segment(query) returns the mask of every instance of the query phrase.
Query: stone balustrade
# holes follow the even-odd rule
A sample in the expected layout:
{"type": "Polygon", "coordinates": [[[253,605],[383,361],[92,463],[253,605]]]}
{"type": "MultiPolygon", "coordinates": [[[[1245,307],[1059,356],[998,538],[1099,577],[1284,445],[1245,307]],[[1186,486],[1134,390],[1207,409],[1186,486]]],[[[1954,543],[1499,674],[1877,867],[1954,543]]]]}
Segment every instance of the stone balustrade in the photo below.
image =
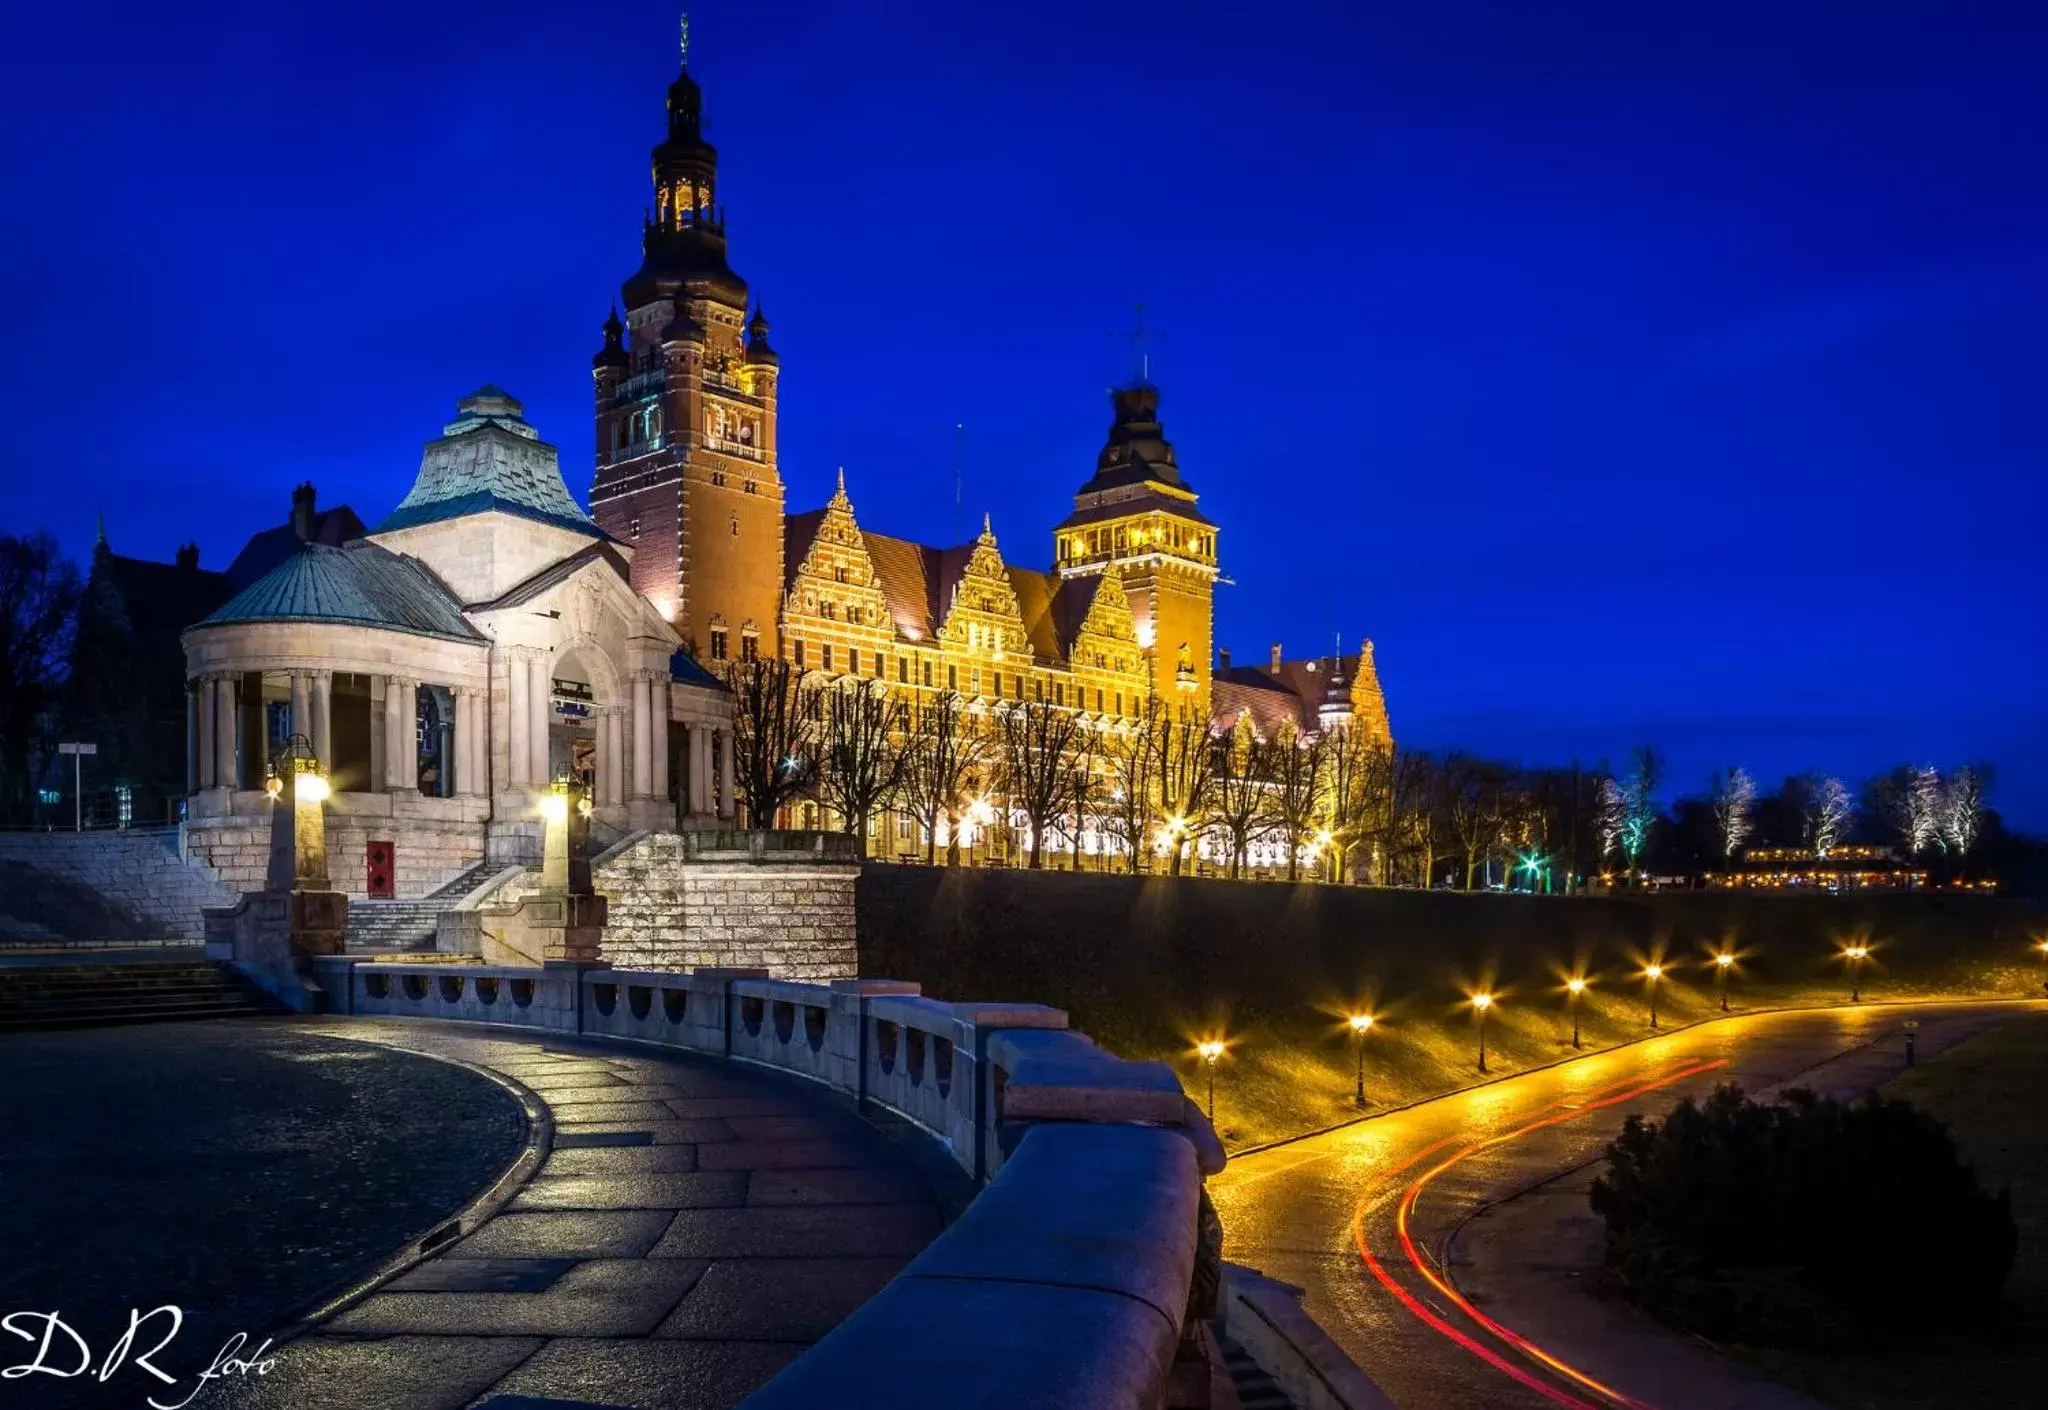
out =
{"type": "Polygon", "coordinates": [[[911,982],[848,979],[821,985],[771,980],[758,968],[644,972],[562,964],[533,968],[321,960],[314,965],[334,1010],[351,1014],[467,1020],[673,1048],[779,1070],[896,1114],[925,1131],[982,1188],[964,1214],[885,1289],[748,1402],[763,1407],[830,1405],[840,1387],[861,1385],[864,1400],[898,1407],[1055,1405],[1153,1410],[1167,1403],[1177,1352],[1185,1364],[1214,1287],[1220,1251],[1203,1232],[1201,1178],[1223,1168],[1222,1147],[1167,1065],[1121,1060],[1069,1028],[1064,1011],[1031,1004],[950,1003],[924,997],[911,982]]]}

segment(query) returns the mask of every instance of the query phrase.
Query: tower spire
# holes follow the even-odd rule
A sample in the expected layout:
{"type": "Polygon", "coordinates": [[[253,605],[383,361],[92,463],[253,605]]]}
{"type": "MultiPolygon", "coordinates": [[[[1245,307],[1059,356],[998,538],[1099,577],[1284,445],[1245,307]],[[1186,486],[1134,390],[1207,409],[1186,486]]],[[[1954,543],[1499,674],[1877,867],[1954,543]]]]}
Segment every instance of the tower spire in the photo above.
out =
{"type": "Polygon", "coordinates": [[[687,69],[690,40],[690,20],[688,10],[683,10],[680,17],[680,32],[679,45],[682,68],[687,69]]]}

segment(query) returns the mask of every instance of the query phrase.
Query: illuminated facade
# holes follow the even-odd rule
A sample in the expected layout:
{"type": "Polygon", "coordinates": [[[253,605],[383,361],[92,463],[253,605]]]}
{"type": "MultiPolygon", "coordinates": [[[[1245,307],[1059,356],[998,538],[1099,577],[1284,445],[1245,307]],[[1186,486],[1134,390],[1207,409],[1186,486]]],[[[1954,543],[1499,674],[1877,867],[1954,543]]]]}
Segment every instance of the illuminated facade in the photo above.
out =
{"type": "Polygon", "coordinates": [[[787,514],[775,445],[780,363],[749,287],[728,265],[724,209],[716,202],[717,154],[703,139],[702,92],[685,67],[667,93],[667,136],[652,152],[654,206],[642,229],[643,264],[622,286],[625,318],[608,318],[594,370],[596,463],[591,513],[603,530],[632,547],[632,583],[672,624],[685,649],[715,673],[723,663],[776,652],[810,672],[876,679],[918,693],[953,690],[974,703],[1040,701],[1085,712],[1097,726],[1129,724],[1156,698],[1179,720],[1232,724],[1247,710],[1262,733],[1286,715],[1300,731],[1359,718],[1380,738],[1390,738],[1371,650],[1341,660],[1280,662],[1269,672],[1215,670],[1212,614],[1220,529],[1202,513],[1159,419],[1159,389],[1142,379],[1112,393],[1112,424],[1095,466],[1055,531],[1049,572],[1007,562],[990,524],[970,543],[941,548],[883,535],[860,523],[844,478],[823,508],[787,514]],[[1326,686],[1333,673],[1343,687],[1336,705],[1326,686]]]}

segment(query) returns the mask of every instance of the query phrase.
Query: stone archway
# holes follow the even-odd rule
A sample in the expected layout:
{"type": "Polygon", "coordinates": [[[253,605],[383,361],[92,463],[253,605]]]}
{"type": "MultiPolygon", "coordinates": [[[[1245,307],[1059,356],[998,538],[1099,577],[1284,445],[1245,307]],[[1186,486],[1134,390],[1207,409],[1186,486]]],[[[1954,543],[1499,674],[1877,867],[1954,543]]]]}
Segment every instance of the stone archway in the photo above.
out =
{"type": "Polygon", "coordinates": [[[597,807],[617,807],[624,797],[622,733],[619,725],[624,704],[618,670],[594,640],[586,638],[563,644],[552,662],[552,690],[550,701],[548,755],[550,778],[571,774],[583,784],[597,807]]]}

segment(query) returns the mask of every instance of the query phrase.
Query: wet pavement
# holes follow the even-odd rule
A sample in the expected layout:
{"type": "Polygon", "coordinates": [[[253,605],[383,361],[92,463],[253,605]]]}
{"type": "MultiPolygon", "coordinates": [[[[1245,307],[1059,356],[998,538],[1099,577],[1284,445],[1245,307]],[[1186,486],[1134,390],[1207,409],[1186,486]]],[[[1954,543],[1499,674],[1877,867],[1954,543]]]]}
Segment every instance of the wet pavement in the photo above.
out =
{"type": "Polygon", "coordinates": [[[872,1295],[940,1231],[940,1204],[907,1149],[798,1082],[709,1059],[499,1033],[472,1025],[358,1019],[309,1021],[307,1028],[455,1056],[509,1076],[544,1101],[554,1121],[553,1148],[536,1176],[482,1226],[283,1349],[269,1373],[220,1380],[195,1405],[251,1410],[378,1406],[378,1410],[449,1410],[501,1400],[506,1407],[568,1400],[649,1410],[715,1410],[736,1404],[872,1295]]]}
{"type": "MultiPolygon", "coordinates": [[[[200,1366],[236,1331],[254,1331],[373,1268],[467,1203],[512,1163],[524,1145],[527,1124],[519,1101],[499,1083],[444,1061],[341,1040],[289,1021],[243,1020],[0,1035],[0,1319],[17,1312],[55,1313],[81,1336],[96,1366],[112,1352],[133,1309],[178,1305],[185,1323],[155,1363],[175,1371],[200,1366]]],[[[161,1386],[129,1366],[100,1387],[88,1376],[25,1375],[0,1384],[0,1406],[25,1410],[88,1404],[98,1397],[136,1406],[161,1386]]],[[[45,1322],[18,1323],[29,1335],[0,1335],[0,1369],[33,1362],[45,1322]]],[[[76,1347],[58,1331],[44,1365],[67,1370],[79,1363],[76,1347]]],[[[131,1353],[145,1354],[171,1322],[168,1314],[145,1327],[131,1353]]]]}
{"type": "Polygon", "coordinates": [[[1504,1201],[1595,1159],[1630,1112],[1656,1114],[1729,1080],[1758,1095],[1787,1082],[1854,1096],[1903,1067],[1903,1021],[1916,1020],[1922,1057],[1995,1024],[2044,1009],[2037,1003],[1852,1007],[1737,1017],[1531,1073],[1233,1161],[1209,1186],[1226,1231],[1225,1257],[1306,1289],[1306,1309],[1398,1405],[1444,1410],[1533,1406],[1766,1404],[1748,1372],[1553,1279],[1526,1241],[1544,1239],[1536,1217],[1504,1201]],[[1512,1249],[1490,1245],[1497,1217],[1501,1235],[1525,1241],[1512,1249]]]}

